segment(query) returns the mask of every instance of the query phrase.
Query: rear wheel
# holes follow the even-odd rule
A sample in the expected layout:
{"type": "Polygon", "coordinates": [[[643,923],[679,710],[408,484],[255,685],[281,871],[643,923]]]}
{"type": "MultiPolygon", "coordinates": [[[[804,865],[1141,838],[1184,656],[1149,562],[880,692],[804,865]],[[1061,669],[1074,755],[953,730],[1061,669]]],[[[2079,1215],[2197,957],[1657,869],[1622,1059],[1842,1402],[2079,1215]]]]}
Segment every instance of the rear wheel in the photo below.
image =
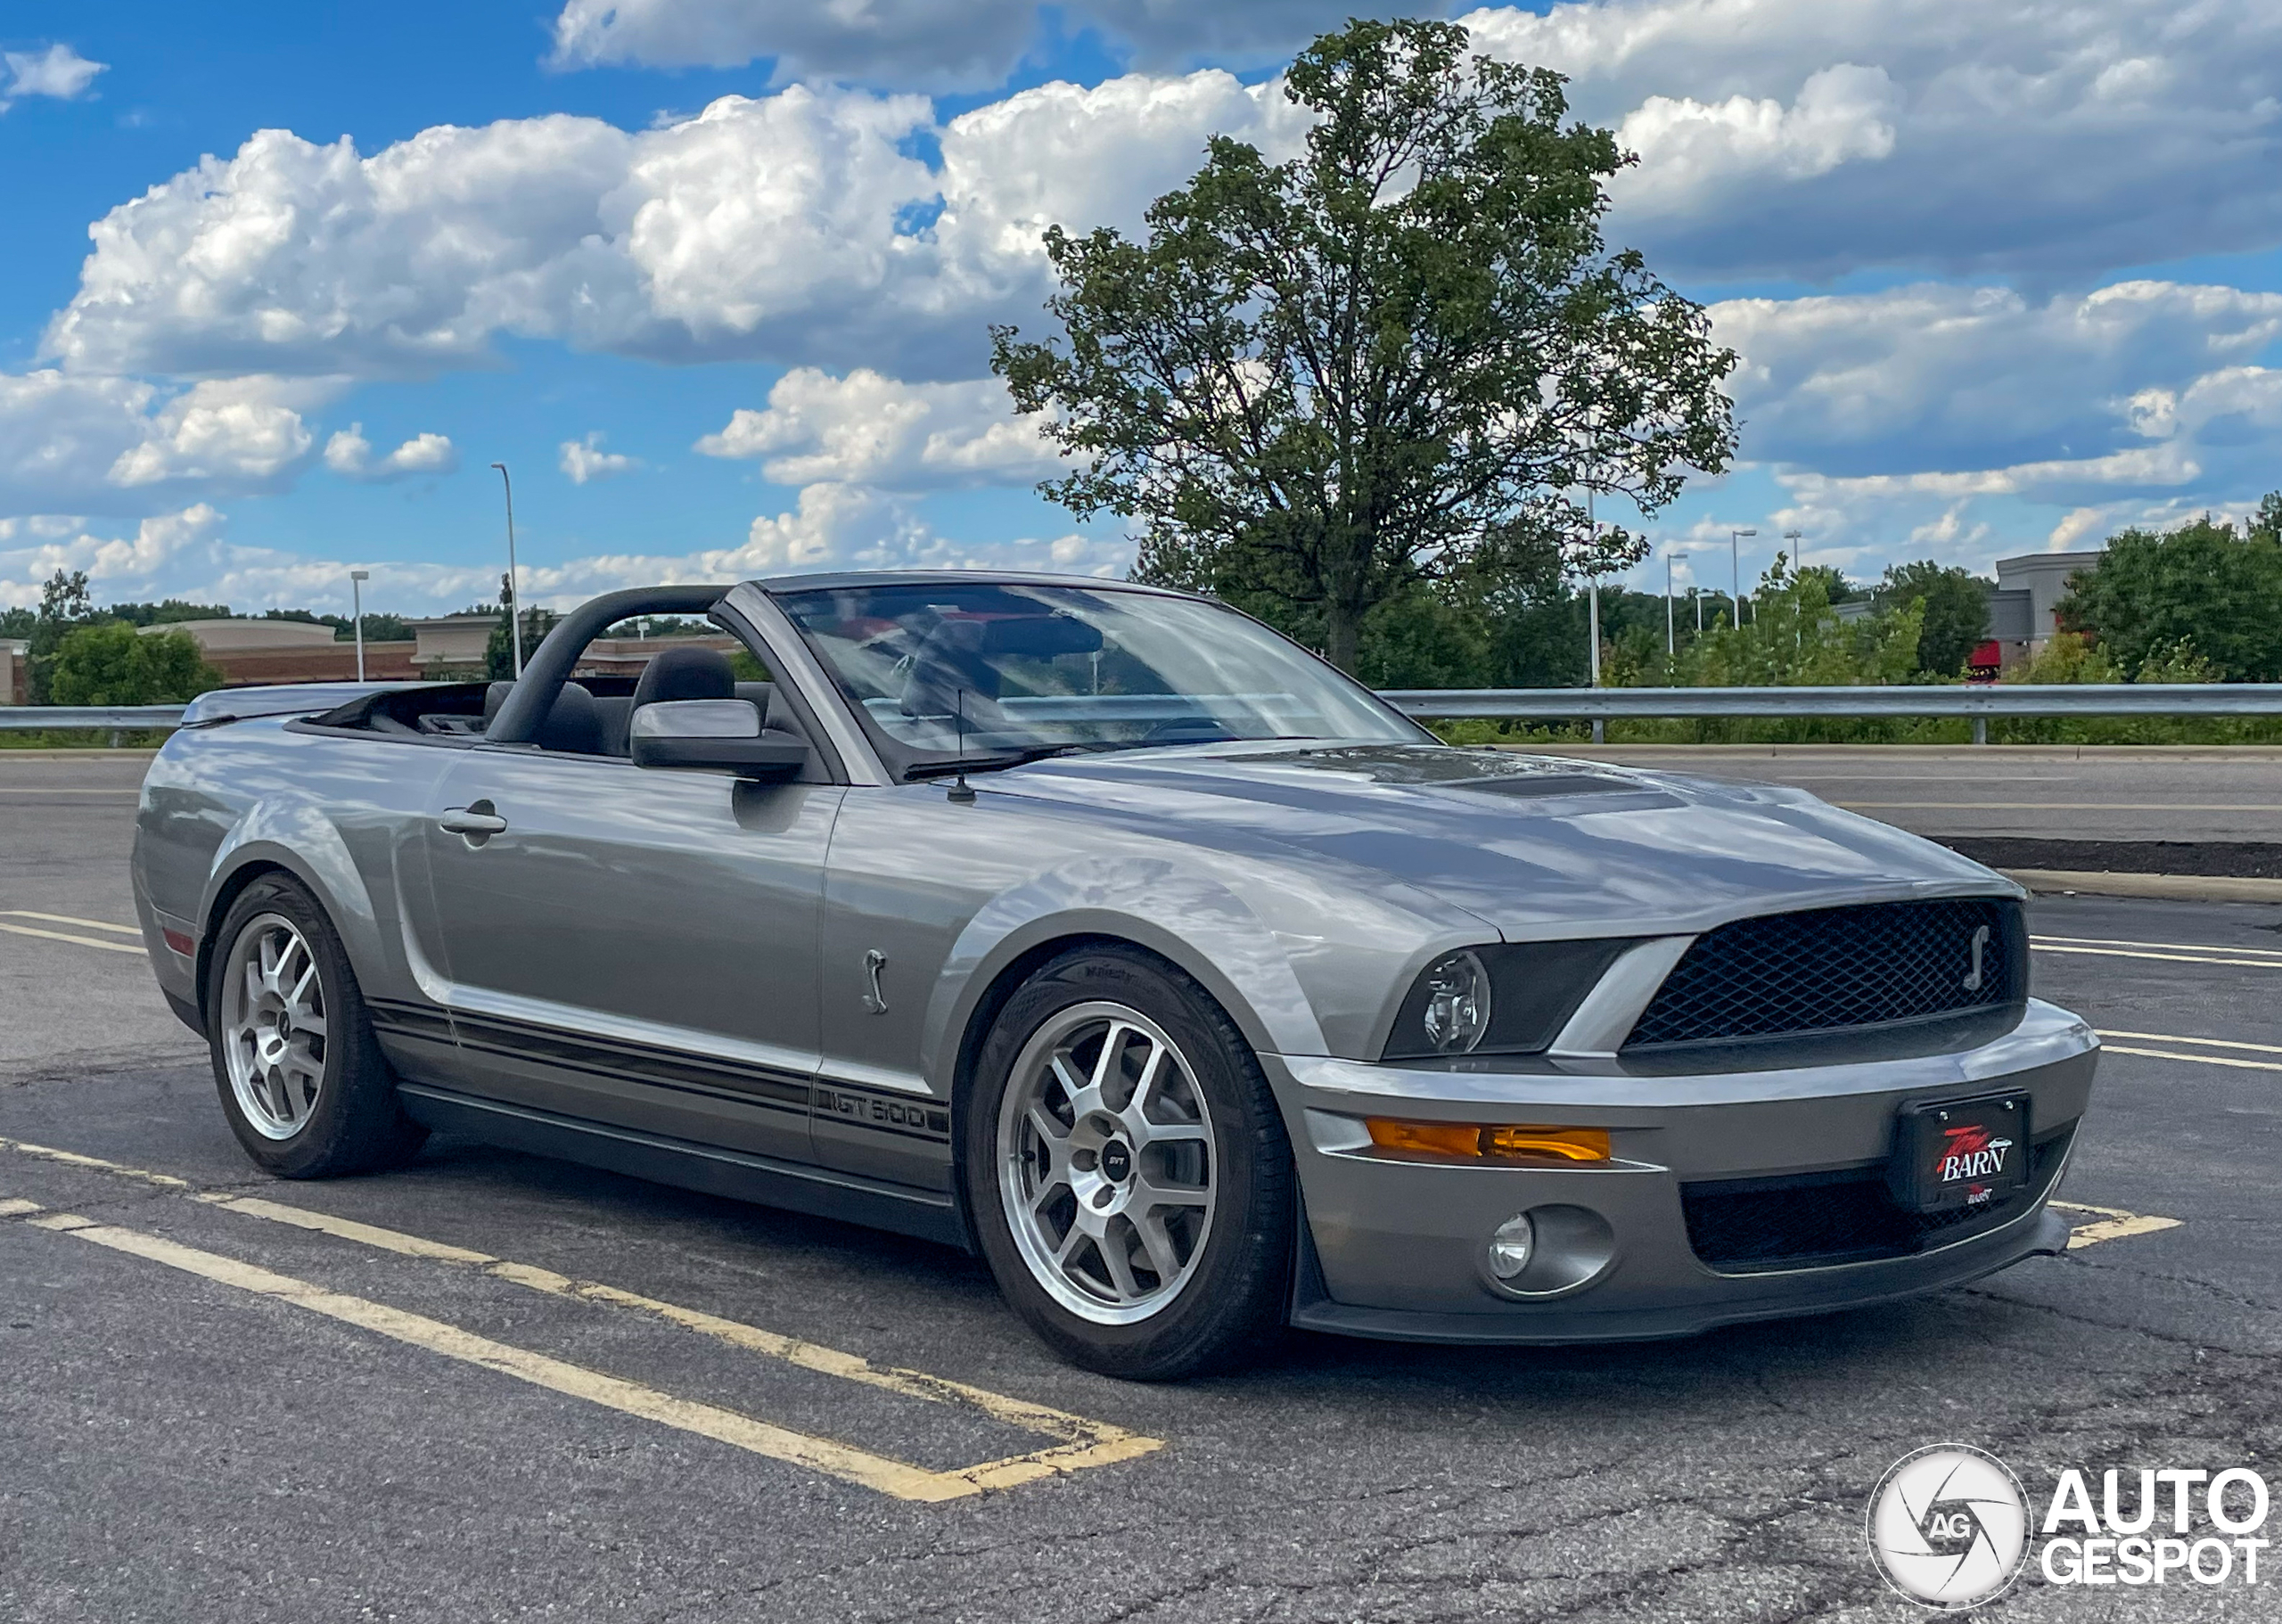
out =
{"type": "Polygon", "coordinates": [[[1251,1050],[1220,1007],[1187,977],[1137,950],[1082,949],[1050,963],[1014,995],[986,1041],[963,1127],[962,1162],[972,1217],[1002,1292],[1039,1335],[1066,1358],[1094,1370],[1136,1379],[1175,1378],[1234,1361],[1275,1333],[1284,1308],[1294,1219],[1291,1153],[1280,1116],[1251,1050]]]}
{"type": "Polygon", "coordinates": [[[324,1177],[398,1165],[417,1152],[427,1133],[401,1110],[392,1074],[379,1049],[348,956],[321,906],[300,882],[281,874],[258,879],[235,902],[223,922],[209,963],[206,1021],[218,1094],[234,1132],[250,1158],[267,1170],[285,1177],[324,1177]]]}

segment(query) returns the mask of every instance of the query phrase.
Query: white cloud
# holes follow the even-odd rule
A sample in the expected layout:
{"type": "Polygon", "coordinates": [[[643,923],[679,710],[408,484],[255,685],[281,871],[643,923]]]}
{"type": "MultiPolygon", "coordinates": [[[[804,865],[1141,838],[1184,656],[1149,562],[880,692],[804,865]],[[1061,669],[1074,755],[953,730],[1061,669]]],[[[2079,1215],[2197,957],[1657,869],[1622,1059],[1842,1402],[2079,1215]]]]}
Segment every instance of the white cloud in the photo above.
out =
{"type": "Polygon", "coordinates": [[[2282,336],[2282,294],[2137,280],[2036,302],[2009,289],[1925,283],[1859,295],[1724,301],[1711,308],[1714,334],[1744,357],[1731,381],[1746,456],[1848,475],[1999,467],[2092,458],[2156,438],[2178,411],[2178,395],[2211,373],[2253,360],[2282,336]]]}
{"type": "Polygon", "coordinates": [[[761,457],[763,475],[778,485],[800,486],[821,481],[857,482],[903,491],[1037,480],[1063,467],[1032,421],[1016,415],[1004,384],[995,378],[961,383],[911,384],[862,367],[840,379],[812,367],[789,371],[772,387],[767,409],[739,408],[723,431],[699,439],[694,448],[712,457],[761,457]]]}
{"type": "Polygon", "coordinates": [[[1227,130],[1288,151],[1299,127],[1278,94],[1213,70],[1167,80],[1127,77],[1091,89],[1049,84],[935,127],[925,99],[795,86],[767,98],[723,97],[695,118],[630,135],[596,120],[565,116],[430,131],[365,157],[346,140],[324,147],[272,130],[118,207],[97,224],[78,294],[48,326],[43,350],[77,371],[200,375],[252,372],[409,375],[485,364],[499,334],[559,339],[584,348],[678,360],[750,358],[840,366],[884,364],[910,376],[973,376],[989,319],[1035,319],[1046,267],[1039,237],[1047,223],[1135,225],[1148,200],[1193,172],[1211,133],[1227,130]],[[914,156],[912,137],[937,138],[940,170],[914,156]]]}
{"type": "Polygon", "coordinates": [[[2264,245],[2282,223],[2282,194],[2270,182],[2282,146],[2282,12],[2261,0],[2110,0],[2064,7],[2036,0],[1600,0],[1547,10],[1484,9],[1460,18],[1494,53],[1571,74],[1572,100],[1584,117],[1621,126],[1645,161],[1620,185],[1613,230],[1680,274],[1828,275],[1870,264],[2080,275],[2147,260],[2264,245]]]}
{"type": "Polygon", "coordinates": [[[559,464],[562,472],[579,486],[629,472],[640,466],[638,460],[629,455],[605,452],[600,448],[604,436],[601,431],[590,431],[582,440],[568,440],[561,443],[559,464]]]}
{"type": "Polygon", "coordinates": [[[71,46],[56,42],[39,53],[0,53],[0,111],[4,111],[14,100],[35,96],[70,101],[85,96],[96,76],[107,70],[108,65],[81,57],[71,46]]]}
{"type": "MultiPolygon", "coordinates": [[[[809,76],[940,89],[980,88],[1002,83],[1038,37],[1040,23],[1036,0],[847,0],[833,4],[785,4],[780,0],[568,0],[554,23],[555,61],[562,65],[637,64],[656,67],[732,67],[773,58],[779,81],[809,76]]],[[[1287,54],[1317,32],[1340,26],[1351,12],[1350,0],[1068,0],[1059,9],[1068,29],[1094,26],[1149,64],[1287,54]]],[[[1444,9],[1438,4],[1396,4],[1377,12],[1444,9]]]]}
{"type": "Polygon", "coordinates": [[[405,441],[379,461],[373,460],[371,443],[363,436],[361,422],[336,432],[328,439],[322,456],[327,468],[339,475],[365,482],[385,482],[415,476],[450,473],[458,468],[457,450],[447,435],[423,431],[405,441]]]}
{"type": "Polygon", "coordinates": [[[52,513],[150,513],[181,504],[187,492],[212,495],[280,489],[306,462],[311,441],[300,413],[332,392],[330,381],[256,376],[208,381],[171,395],[145,381],[127,378],[75,375],[51,369],[0,376],[0,515],[52,513]]]}
{"type": "MultiPolygon", "coordinates": [[[[678,554],[612,554],[521,564],[521,580],[529,600],[562,609],[618,587],[687,581],[727,581],[823,568],[987,568],[1035,570],[1102,577],[1120,576],[1131,561],[1129,544],[1079,535],[970,544],[940,536],[901,498],[860,487],[825,483],[803,489],[793,511],[758,517],[738,544],[678,554]]],[[[100,602],[140,601],[172,596],[229,603],[241,611],[275,605],[345,610],[349,562],[229,543],[223,513],[203,504],[144,520],[131,535],[103,536],[81,520],[59,516],[0,520],[0,607],[36,604],[41,585],[58,570],[86,570],[100,602]]],[[[471,561],[375,564],[364,597],[367,608],[442,612],[488,596],[497,586],[498,563],[488,557],[471,561]]]]}

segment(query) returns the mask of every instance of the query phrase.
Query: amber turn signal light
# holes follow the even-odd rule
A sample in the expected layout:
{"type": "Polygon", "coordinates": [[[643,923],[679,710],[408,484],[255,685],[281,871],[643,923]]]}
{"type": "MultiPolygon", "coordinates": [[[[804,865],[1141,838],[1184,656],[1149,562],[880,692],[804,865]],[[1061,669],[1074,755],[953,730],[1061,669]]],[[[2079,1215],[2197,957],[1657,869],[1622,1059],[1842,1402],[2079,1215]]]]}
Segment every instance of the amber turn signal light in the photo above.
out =
{"type": "Polygon", "coordinates": [[[1605,1128],[1479,1125],[1369,1119],[1365,1122],[1374,1147],[1399,1153],[1424,1153],[1475,1160],[1533,1161],[1573,1163],[1602,1162],[1611,1160],[1611,1138],[1605,1128]]]}

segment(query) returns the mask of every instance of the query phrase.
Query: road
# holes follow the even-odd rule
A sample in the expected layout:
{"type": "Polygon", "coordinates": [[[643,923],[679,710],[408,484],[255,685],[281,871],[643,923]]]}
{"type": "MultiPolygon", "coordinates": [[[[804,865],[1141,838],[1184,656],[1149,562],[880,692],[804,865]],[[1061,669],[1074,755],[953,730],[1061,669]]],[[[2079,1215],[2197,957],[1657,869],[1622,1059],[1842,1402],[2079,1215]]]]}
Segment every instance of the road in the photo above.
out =
{"type": "Polygon", "coordinates": [[[1892,748],[1761,746],[1662,748],[1613,746],[1583,751],[1603,760],[1802,787],[1830,801],[1934,838],[1969,836],[2057,838],[2102,841],[2282,842],[2282,750],[2112,749],[2078,751],[2072,747],[1892,748]]]}
{"type": "MultiPolygon", "coordinates": [[[[1247,1373],[1175,1387],[1122,1385],[1055,1364],[1000,1307],[980,1266],[947,1250],[446,1140],[386,1177],[287,1185],[256,1176],[223,1126],[200,1045],[164,1011],[127,935],[125,769],[92,762],[35,774],[4,766],[0,862],[0,1619],[33,1620],[1179,1620],[1528,1618],[1894,1620],[1924,1616],[1887,1595],[1862,1554],[1863,1502],[1885,1467],[1916,1446],[1952,1438],[1994,1450],[2041,1497],[2061,1467],[2272,1465],[2282,1441],[2282,907],[2048,898],[2035,906],[2037,987],[2110,1034],[2097,1101],[2063,1193],[2090,1244],[1927,1300],[1670,1343],[1559,1350],[1443,1350],[1295,1335],[1247,1373]],[[1059,1448],[1066,1472],[998,1464],[1059,1448]]],[[[2032,1579],[1994,1611],[2009,1620],[2128,1620],[2282,1617],[2270,1589],[2062,1590],[2032,1579]]]]}

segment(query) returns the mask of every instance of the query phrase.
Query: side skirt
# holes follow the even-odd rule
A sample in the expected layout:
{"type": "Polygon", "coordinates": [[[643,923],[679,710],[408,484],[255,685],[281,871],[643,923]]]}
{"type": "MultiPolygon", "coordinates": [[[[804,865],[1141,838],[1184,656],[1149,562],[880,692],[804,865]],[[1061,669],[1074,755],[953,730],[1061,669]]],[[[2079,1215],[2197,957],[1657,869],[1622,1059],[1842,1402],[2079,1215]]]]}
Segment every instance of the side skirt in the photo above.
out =
{"type": "Polygon", "coordinates": [[[468,1135],[492,1144],[692,1190],[863,1225],[972,1251],[964,1221],[949,1195],[890,1185],[859,1177],[579,1120],[497,1101],[485,1100],[426,1084],[405,1080],[398,1090],[408,1112],[431,1128],[468,1135]]]}

